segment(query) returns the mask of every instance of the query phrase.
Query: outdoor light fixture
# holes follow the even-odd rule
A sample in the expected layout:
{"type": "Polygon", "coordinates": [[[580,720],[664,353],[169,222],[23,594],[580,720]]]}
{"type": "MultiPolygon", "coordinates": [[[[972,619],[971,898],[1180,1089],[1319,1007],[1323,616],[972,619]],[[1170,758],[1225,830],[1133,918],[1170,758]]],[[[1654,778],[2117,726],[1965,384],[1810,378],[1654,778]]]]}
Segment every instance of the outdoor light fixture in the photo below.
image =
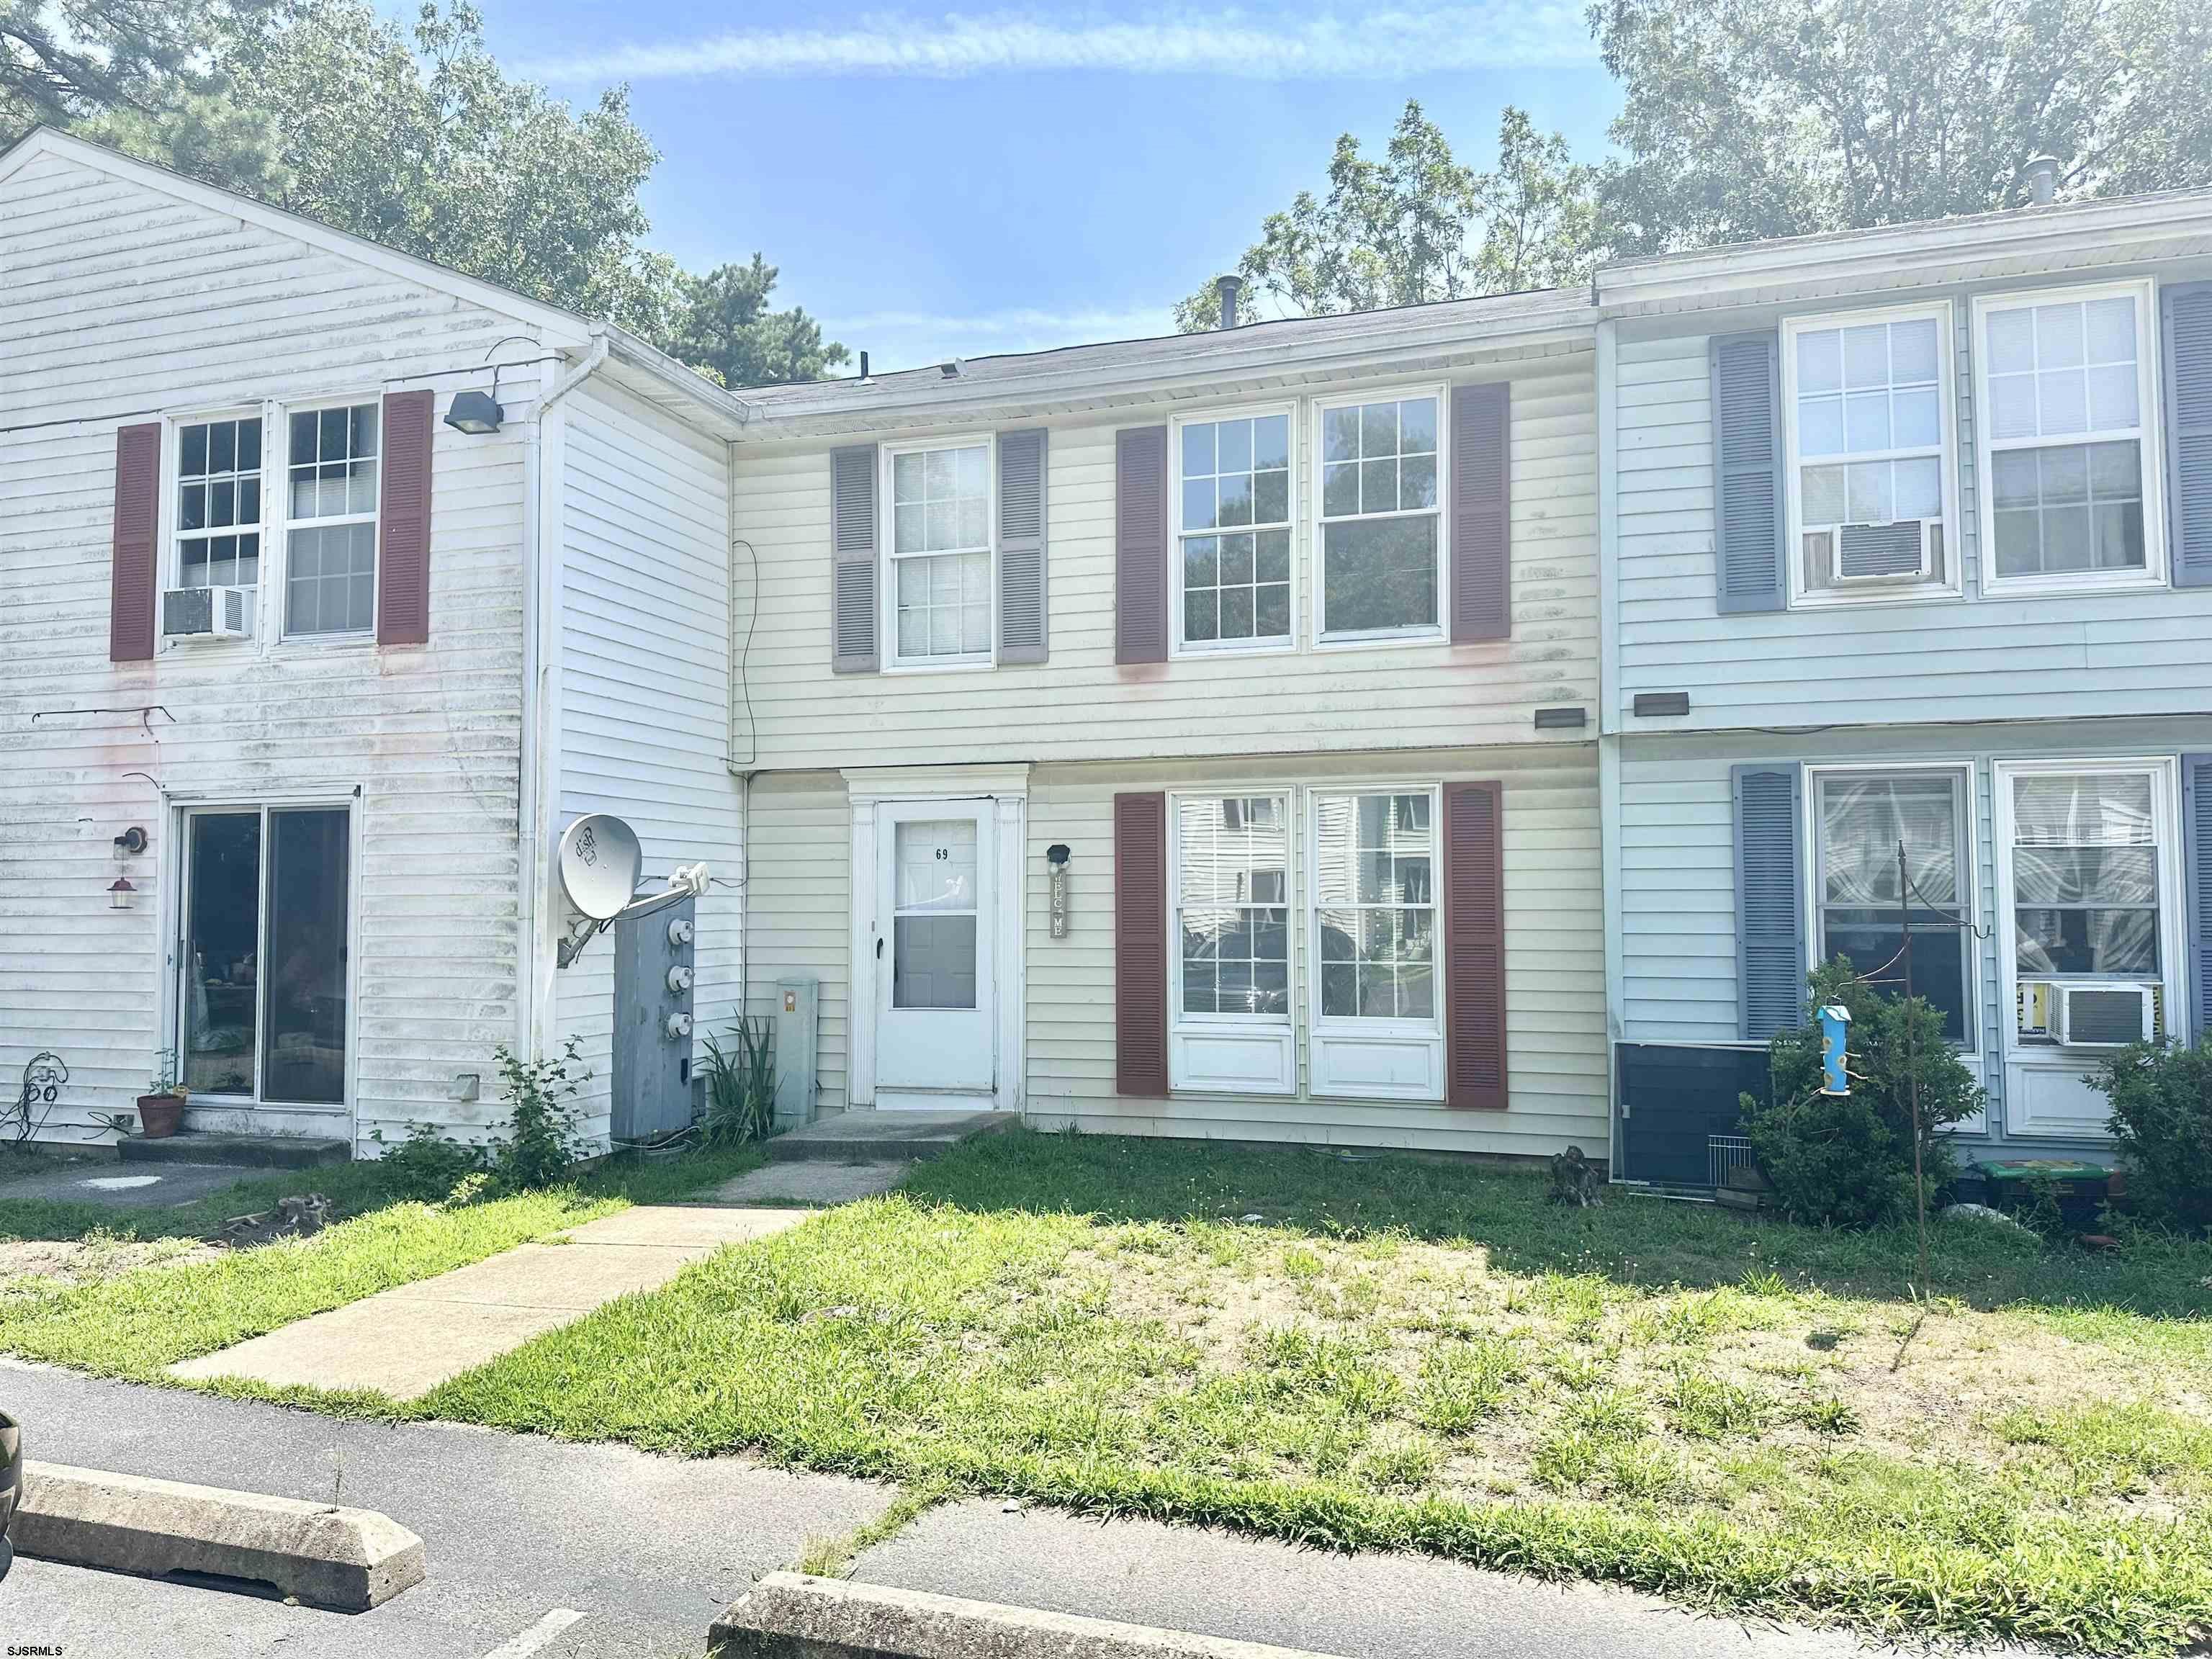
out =
{"type": "Polygon", "coordinates": [[[460,432],[474,435],[493,434],[500,430],[505,413],[496,398],[498,371],[495,368],[492,392],[469,390],[456,393],[445,417],[445,423],[460,432]]]}
{"type": "Polygon", "coordinates": [[[127,877],[118,877],[108,890],[111,908],[118,910],[130,909],[133,905],[137,890],[127,877]]]}

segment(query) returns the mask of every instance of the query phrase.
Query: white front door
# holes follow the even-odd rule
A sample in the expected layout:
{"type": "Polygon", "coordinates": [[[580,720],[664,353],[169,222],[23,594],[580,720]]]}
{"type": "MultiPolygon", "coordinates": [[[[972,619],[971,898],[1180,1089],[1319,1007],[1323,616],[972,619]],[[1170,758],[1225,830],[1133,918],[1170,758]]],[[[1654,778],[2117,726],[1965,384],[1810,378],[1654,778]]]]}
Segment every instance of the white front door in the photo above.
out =
{"type": "Polygon", "coordinates": [[[989,1094],[995,1084],[994,868],[992,802],[957,800],[883,804],[878,807],[876,962],[878,1104],[931,1106],[931,1095],[989,1094]]]}

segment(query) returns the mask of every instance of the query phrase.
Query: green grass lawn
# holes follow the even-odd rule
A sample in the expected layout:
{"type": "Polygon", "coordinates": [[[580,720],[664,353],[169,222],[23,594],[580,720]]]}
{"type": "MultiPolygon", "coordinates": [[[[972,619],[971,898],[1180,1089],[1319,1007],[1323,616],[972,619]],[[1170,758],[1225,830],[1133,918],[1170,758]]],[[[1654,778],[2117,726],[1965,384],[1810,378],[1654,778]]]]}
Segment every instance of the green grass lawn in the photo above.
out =
{"type": "Polygon", "coordinates": [[[441,1273],[633,1204],[664,1201],[739,1174],[761,1161],[757,1151],[746,1149],[659,1162],[615,1160],[566,1187],[452,1208],[391,1200],[370,1162],[252,1177],[194,1205],[151,1214],[77,1205],[0,1204],[0,1238],[176,1238],[202,1232],[227,1217],[272,1206],[283,1194],[320,1190],[350,1218],[316,1235],[76,1284],[34,1279],[19,1281],[0,1297],[0,1351],[109,1376],[157,1382],[169,1365],[389,1288],[441,1273]]]}
{"type": "Polygon", "coordinates": [[[700,1263],[662,1291],[618,1301],[433,1393],[419,1413],[697,1455],[751,1448],[793,1462],[940,1488],[1011,1492],[1086,1510],[1223,1523],[1317,1545],[1416,1549],[1489,1565],[1626,1582],[1700,1606],[1833,1621],[1892,1635],[2021,1639],[2087,1653],[2170,1653],[2212,1630],[2212,1247],[2149,1243],[2102,1258],[1960,1223],[1936,1231],[1933,1303],[1913,1302],[1909,1234],[1841,1235],[1620,1194],[1594,1212],[1547,1206],[1537,1177],[1397,1158],[1016,1133],[988,1139],[921,1170],[904,1190],[700,1263]]]}

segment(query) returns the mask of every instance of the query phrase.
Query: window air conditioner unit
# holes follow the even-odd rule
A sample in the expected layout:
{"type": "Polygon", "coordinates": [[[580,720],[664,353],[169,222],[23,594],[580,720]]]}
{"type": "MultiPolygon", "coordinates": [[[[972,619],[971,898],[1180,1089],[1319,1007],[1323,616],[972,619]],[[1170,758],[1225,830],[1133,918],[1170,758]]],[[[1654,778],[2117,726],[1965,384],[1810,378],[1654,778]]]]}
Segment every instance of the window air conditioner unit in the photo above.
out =
{"type": "Polygon", "coordinates": [[[168,590],[163,593],[162,630],[165,637],[174,639],[245,638],[252,636],[256,588],[234,586],[168,590]]]}
{"type": "Polygon", "coordinates": [[[2061,1047],[2076,1048],[2112,1048],[2154,1036],[2156,1030],[2155,992],[2145,985],[2063,983],[2053,987],[2056,994],[2057,1037],[2061,1047]]]}
{"type": "Polygon", "coordinates": [[[1846,524],[1835,527],[1829,544],[1832,550],[1832,580],[1838,586],[1918,583],[1931,580],[1942,552],[1942,524],[1939,519],[1899,520],[1883,524],[1846,524]]]}

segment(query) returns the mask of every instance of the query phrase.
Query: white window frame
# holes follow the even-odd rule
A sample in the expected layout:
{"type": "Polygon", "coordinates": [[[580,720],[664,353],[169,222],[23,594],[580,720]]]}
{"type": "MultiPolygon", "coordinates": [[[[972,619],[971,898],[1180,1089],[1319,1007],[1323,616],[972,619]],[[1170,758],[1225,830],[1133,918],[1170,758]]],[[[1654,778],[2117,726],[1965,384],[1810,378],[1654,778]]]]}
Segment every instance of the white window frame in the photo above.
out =
{"type": "MultiPolygon", "coordinates": [[[[881,530],[878,556],[878,629],[883,645],[880,672],[897,674],[921,674],[987,671],[995,667],[999,633],[1000,542],[997,434],[972,433],[882,444],[880,448],[878,495],[881,530]],[[989,560],[988,641],[982,652],[905,659],[899,655],[897,633],[897,552],[894,469],[898,456],[981,447],[985,454],[986,551],[989,560]]],[[[945,553],[915,553],[911,557],[943,557],[945,553]]]]}
{"type": "Polygon", "coordinates": [[[2154,283],[2148,279],[1976,295],[1972,302],[1973,387],[1976,413],[1977,515],[1981,592],[1986,597],[2156,588],[2167,585],[2161,417],[2162,353],[2154,283]],[[2055,303],[2076,303],[2127,296],[2136,303],[2139,426],[2136,433],[2087,432],[2060,440],[1996,441],[1992,437],[1988,373],[1987,326],[1990,313],[2055,303]],[[2075,572],[2004,577],[1997,570],[1992,455],[2000,451],[2121,441],[2131,435],[2140,442],[2145,564],[2141,571],[2075,572]]]}
{"type": "Polygon", "coordinates": [[[182,434],[186,427],[255,418],[262,422],[262,448],[260,474],[260,517],[250,526],[241,523],[232,527],[236,531],[253,530],[260,537],[256,597],[265,593],[276,550],[277,532],[270,501],[269,471],[270,414],[274,405],[261,404],[220,407],[165,416],[164,422],[161,498],[158,521],[162,543],[157,566],[160,587],[165,592],[182,588],[181,534],[182,434]]]}
{"type": "Polygon", "coordinates": [[[1171,493],[1170,546],[1170,658],[1284,653],[1298,649],[1302,612],[1298,601],[1299,562],[1296,556],[1301,506],[1301,405],[1296,403],[1224,406],[1176,415],[1170,422],[1168,441],[1171,493]],[[1184,636],[1183,541],[1182,436],[1185,427],[1234,420],[1257,419],[1278,414],[1287,417],[1289,434],[1289,461],[1287,513],[1289,618],[1286,634],[1249,640],[1187,641],[1184,636]]]}
{"type": "Polygon", "coordinates": [[[1431,779],[1413,781],[1369,780],[1309,785],[1304,791],[1306,878],[1300,894],[1297,930],[1307,939],[1305,972],[1310,1038],[1309,1097],[1380,1100],[1436,1105],[1445,1099],[1445,1008],[1448,994],[1446,877],[1441,781],[1431,779]],[[1431,903],[1434,934],[1432,1016],[1428,1021],[1324,1016],[1319,922],[1321,805],[1327,799],[1422,793],[1429,798],[1431,829],[1431,903]],[[1417,1080],[1400,1084],[1340,1081],[1338,1065],[1363,1055],[1372,1060],[1414,1059],[1425,1062],[1417,1080]]]}
{"type": "Polygon", "coordinates": [[[1450,492],[1451,389],[1443,382],[1374,387],[1308,398],[1307,499],[1311,503],[1310,538],[1314,649],[1321,651],[1354,649],[1448,639],[1451,600],[1450,492]],[[1437,408],[1437,507],[1386,514],[1358,514],[1359,520],[1423,516],[1432,511],[1437,520],[1437,620],[1433,624],[1338,633],[1329,631],[1326,611],[1326,528],[1329,522],[1352,522],[1351,519],[1330,520],[1324,513],[1322,485],[1324,419],[1328,410],[1423,397],[1434,398],[1437,408]]]}
{"type": "MultiPolygon", "coordinates": [[[[1787,535],[1785,547],[1790,607],[1809,609],[1937,600],[1961,597],[1964,560],[1958,490],[1954,360],[1955,319],[1950,301],[1822,313],[1784,319],[1780,341],[1780,393],[1783,409],[1787,535]],[[1937,329],[1938,458],[1942,508],[1944,573],[1942,580],[1871,585],[1857,588],[1808,588],[1805,581],[1799,423],[1797,417],[1797,341],[1800,334],[1903,321],[1934,320],[1937,329]]],[[[1920,457],[1925,451],[1917,448],[1819,458],[1816,465],[1920,457]]]]}
{"type": "Polygon", "coordinates": [[[275,469],[279,477],[280,501],[273,515],[270,511],[270,427],[264,422],[263,499],[264,516],[281,550],[277,584],[266,599],[274,613],[273,636],[282,643],[302,645],[345,644],[374,641],[380,600],[381,511],[389,438],[380,394],[366,393],[270,404],[283,447],[283,458],[275,469]],[[291,512],[290,422],[294,416],[373,405],[378,409],[377,507],[370,512],[295,520],[291,512]],[[371,573],[371,615],[368,625],[360,629],[294,631],[289,626],[290,536],[293,530],[326,527],[368,522],[376,527],[375,554],[371,573]]]}
{"type": "Polygon", "coordinates": [[[1931,759],[1896,762],[1879,760],[1806,765],[1801,808],[1803,817],[1802,843],[1806,849],[1803,890],[1807,907],[1806,966],[1808,972],[1828,958],[1824,935],[1820,787],[1823,781],[1872,779],[1904,775],[1947,775],[1957,786],[1961,814],[1958,825],[1960,902],[1953,907],[1973,930],[1961,946],[1966,961],[1965,1037],[1958,1050],[1963,1056],[1974,1057],[1981,1052],[1980,1029],[1984,1022],[1980,990],[1982,943],[1981,893],[1975,857],[1978,832],[1974,763],[1966,759],[1931,759]]]}
{"type": "Polygon", "coordinates": [[[1297,1088],[1295,1014],[1300,975],[1300,907],[1302,884],[1298,788],[1285,783],[1249,783],[1171,792],[1168,794],[1167,936],[1169,943],[1170,1084],[1170,1092],[1294,1096],[1297,1088]],[[1286,1005],[1282,1015],[1185,1012],[1183,1006],[1183,959],[1180,923],[1182,865],[1181,811],[1186,805],[1214,805],[1231,799],[1273,799],[1281,811],[1285,848],[1286,1005]]]}

